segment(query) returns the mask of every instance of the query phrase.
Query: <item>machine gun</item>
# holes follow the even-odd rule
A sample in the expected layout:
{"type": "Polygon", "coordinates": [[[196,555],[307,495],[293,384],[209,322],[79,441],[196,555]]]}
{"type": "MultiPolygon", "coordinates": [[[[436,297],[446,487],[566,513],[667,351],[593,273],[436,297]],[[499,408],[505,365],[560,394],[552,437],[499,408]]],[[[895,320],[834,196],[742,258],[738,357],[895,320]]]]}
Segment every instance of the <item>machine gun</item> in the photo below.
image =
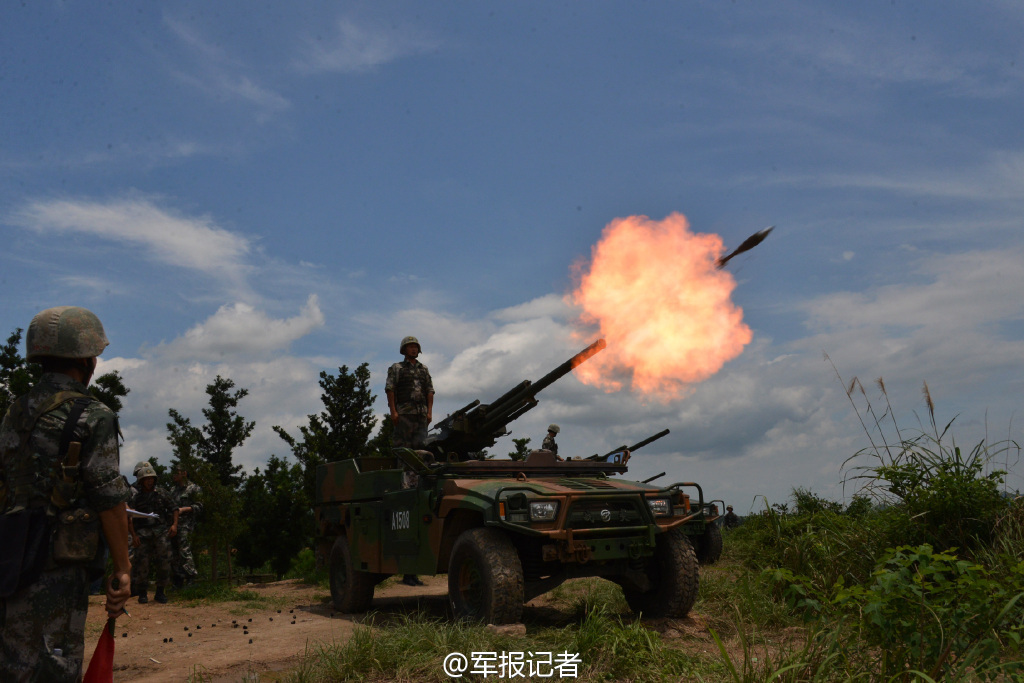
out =
{"type": "Polygon", "coordinates": [[[494,445],[497,439],[506,434],[507,425],[537,405],[536,395],[588,359],[605,348],[605,339],[599,339],[535,382],[524,381],[488,405],[476,400],[456,411],[434,425],[424,447],[439,457],[451,460],[468,458],[472,454],[494,445]]]}
{"type": "Polygon", "coordinates": [[[624,454],[619,458],[615,459],[615,463],[625,464],[633,452],[669,434],[669,428],[664,430],[646,438],[631,446],[623,445],[610,451],[603,455],[594,454],[586,459],[589,460],[607,462],[610,457],[617,454],[624,454]]]}

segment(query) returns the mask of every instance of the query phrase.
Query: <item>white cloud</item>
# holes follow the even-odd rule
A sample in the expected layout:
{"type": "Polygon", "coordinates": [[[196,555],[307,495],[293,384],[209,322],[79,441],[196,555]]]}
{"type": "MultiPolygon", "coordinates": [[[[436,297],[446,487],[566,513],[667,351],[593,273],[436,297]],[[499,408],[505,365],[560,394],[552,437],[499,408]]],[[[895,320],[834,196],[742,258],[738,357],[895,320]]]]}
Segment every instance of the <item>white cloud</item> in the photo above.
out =
{"type": "Polygon", "coordinates": [[[318,298],[315,294],[310,296],[298,315],[287,319],[274,319],[249,304],[239,303],[221,306],[216,313],[202,323],[195,325],[182,336],[167,344],[162,344],[152,349],[152,355],[172,360],[182,360],[221,361],[239,354],[262,356],[287,349],[290,344],[324,325],[324,316],[320,309],[318,298]]]}
{"type": "Polygon", "coordinates": [[[386,29],[360,25],[346,17],[337,21],[335,35],[330,38],[307,39],[301,57],[294,63],[297,69],[306,73],[323,72],[339,72],[344,73],[363,72],[408,56],[429,51],[437,47],[438,41],[421,32],[405,28],[392,28],[386,29]]]}
{"type": "Polygon", "coordinates": [[[194,63],[191,72],[172,67],[171,72],[181,81],[217,99],[226,101],[239,100],[253,105],[259,110],[258,119],[265,122],[271,115],[290,109],[291,103],[287,98],[257,82],[255,77],[247,73],[249,69],[239,60],[203,38],[191,25],[165,15],[164,22],[175,36],[190,50],[190,57],[194,63]]]}
{"type": "Polygon", "coordinates": [[[242,285],[246,258],[250,252],[250,243],[246,238],[217,226],[209,217],[185,217],[157,206],[148,199],[138,198],[107,201],[39,200],[31,202],[12,217],[12,222],[40,233],[78,233],[102,238],[118,244],[142,247],[151,259],[172,265],[200,271],[212,277],[226,279],[236,286],[242,285]]]}

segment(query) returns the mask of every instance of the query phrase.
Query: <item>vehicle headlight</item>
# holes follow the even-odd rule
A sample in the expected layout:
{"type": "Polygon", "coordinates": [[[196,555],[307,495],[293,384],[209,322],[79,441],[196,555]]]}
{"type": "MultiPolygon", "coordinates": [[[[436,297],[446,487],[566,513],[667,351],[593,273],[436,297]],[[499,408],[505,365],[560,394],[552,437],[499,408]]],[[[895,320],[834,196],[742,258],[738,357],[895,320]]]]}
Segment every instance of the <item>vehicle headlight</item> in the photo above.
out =
{"type": "Polygon", "coordinates": [[[655,516],[669,516],[671,512],[670,500],[666,498],[649,499],[647,501],[648,505],[655,516]]]}
{"type": "Polygon", "coordinates": [[[531,521],[553,521],[556,517],[558,509],[558,501],[532,501],[529,506],[530,517],[531,521]]]}

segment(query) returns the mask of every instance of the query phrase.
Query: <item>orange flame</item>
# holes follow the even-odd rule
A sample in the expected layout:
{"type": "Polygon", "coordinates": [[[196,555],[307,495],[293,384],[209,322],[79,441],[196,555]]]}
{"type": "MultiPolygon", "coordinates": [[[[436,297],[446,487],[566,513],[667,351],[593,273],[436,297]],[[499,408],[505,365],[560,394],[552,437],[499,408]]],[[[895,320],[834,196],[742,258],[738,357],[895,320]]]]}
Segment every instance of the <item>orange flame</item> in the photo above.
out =
{"type": "Polygon", "coordinates": [[[752,332],[742,321],[742,310],[730,300],[735,283],[731,274],[715,266],[725,250],[719,235],[691,233],[686,217],[676,212],[657,222],[643,215],[617,219],[606,226],[599,242],[593,247],[590,262],[578,264],[573,269],[578,286],[570,296],[573,303],[582,308],[580,323],[599,327],[600,335],[607,339],[608,350],[575,369],[578,379],[612,392],[628,384],[633,390],[667,401],[692,394],[692,385],[711,377],[728,361],[738,356],[752,339],[752,332]]]}

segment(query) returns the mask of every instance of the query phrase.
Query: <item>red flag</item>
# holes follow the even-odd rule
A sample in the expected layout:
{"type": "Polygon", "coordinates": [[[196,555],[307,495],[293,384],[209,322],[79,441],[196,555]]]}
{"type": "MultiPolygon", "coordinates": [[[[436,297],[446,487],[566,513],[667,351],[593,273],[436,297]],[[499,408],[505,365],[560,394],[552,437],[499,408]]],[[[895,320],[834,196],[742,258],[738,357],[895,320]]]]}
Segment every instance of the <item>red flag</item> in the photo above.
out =
{"type": "Polygon", "coordinates": [[[110,618],[102,632],[82,683],[113,683],[114,633],[116,619],[110,618]]]}

